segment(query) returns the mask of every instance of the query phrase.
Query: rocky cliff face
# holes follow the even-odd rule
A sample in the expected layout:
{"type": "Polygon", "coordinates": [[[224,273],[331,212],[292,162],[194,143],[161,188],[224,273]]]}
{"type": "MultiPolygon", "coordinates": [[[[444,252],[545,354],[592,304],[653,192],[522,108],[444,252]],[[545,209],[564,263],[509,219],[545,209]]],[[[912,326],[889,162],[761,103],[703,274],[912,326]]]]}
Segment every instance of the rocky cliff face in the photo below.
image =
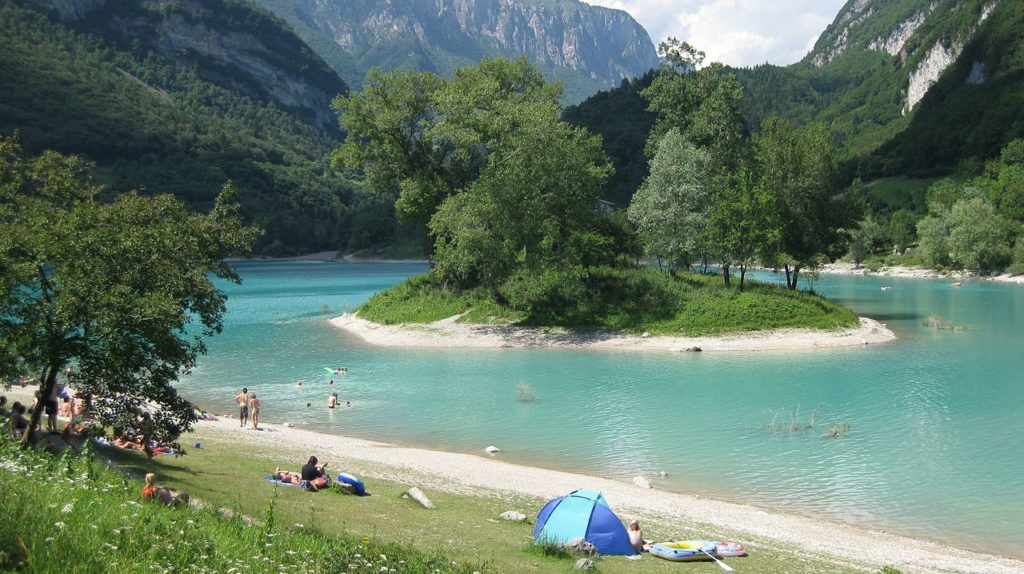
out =
{"type": "Polygon", "coordinates": [[[272,101],[284,108],[292,110],[319,127],[328,130],[337,129],[337,119],[330,105],[333,98],[348,89],[343,81],[281,21],[257,8],[222,0],[31,0],[84,31],[100,34],[133,51],[149,50],[169,60],[195,67],[203,78],[241,92],[259,101],[272,101]]]}
{"type": "MultiPolygon", "coordinates": [[[[622,79],[639,76],[658,65],[656,51],[646,31],[624,11],[590,6],[576,0],[394,0],[383,2],[372,0],[259,0],[288,19],[312,46],[322,45],[325,40],[338,47],[356,63],[360,75],[373,66],[427,70],[449,75],[457,67],[475,64],[483,57],[527,57],[551,76],[565,81],[568,89],[582,91],[582,95],[619,84],[622,79]]],[[[349,81],[356,85],[361,78],[349,77],[349,81]]],[[[321,50],[330,63],[332,58],[321,50]]]]}
{"type": "Polygon", "coordinates": [[[893,58],[888,73],[897,76],[903,85],[903,114],[909,113],[950,66],[955,63],[965,45],[970,42],[979,27],[992,12],[1000,0],[934,0],[917,4],[892,2],[887,0],[850,0],[842,9],[834,22],[822,35],[806,61],[819,68],[831,65],[842,66],[842,57],[855,58],[866,52],[884,53],[893,58]]]}

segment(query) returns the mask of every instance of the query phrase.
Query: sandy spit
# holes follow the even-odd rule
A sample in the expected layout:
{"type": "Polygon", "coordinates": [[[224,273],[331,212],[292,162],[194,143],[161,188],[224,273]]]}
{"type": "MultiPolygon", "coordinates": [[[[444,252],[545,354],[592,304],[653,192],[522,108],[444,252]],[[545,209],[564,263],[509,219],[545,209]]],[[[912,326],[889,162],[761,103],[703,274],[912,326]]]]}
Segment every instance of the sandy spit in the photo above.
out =
{"type": "Polygon", "coordinates": [[[560,329],[527,328],[507,325],[476,325],[457,323],[457,316],[427,324],[407,325],[383,325],[364,320],[351,312],[330,320],[332,325],[356,335],[371,344],[398,347],[446,347],[450,348],[515,347],[554,347],[601,350],[654,351],[767,351],[859,346],[893,341],[897,336],[883,324],[862,316],[859,327],[836,331],[801,329],[789,329],[700,337],[638,336],[612,332],[598,332],[578,333],[560,329]]]}
{"type": "Polygon", "coordinates": [[[855,267],[852,263],[836,262],[822,267],[819,272],[831,274],[872,276],[902,278],[919,278],[934,279],[945,278],[952,281],[971,280],[978,280],[1024,284],[1024,275],[1015,275],[1003,274],[985,277],[969,272],[960,271],[952,272],[942,272],[926,268],[898,266],[885,266],[873,272],[863,267],[855,267]]]}
{"type": "MultiPolygon", "coordinates": [[[[464,495],[510,497],[526,495],[548,499],[581,488],[600,490],[621,517],[640,515],[656,517],[669,523],[689,522],[704,525],[702,532],[707,538],[728,531],[783,545],[789,548],[878,571],[884,565],[894,565],[905,572],[968,573],[991,573],[1024,572],[1024,561],[973,552],[879,531],[746,505],[639,487],[623,482],[573,473],[516,465],[484,454],[482,444],[480,456],[405,447],[361,439],[322,434],[307,430],[280,425],[262,425],[268,430],[259,432],[239,428],[236,420],[224,418],[218,421],[200,422],[197,432],[222,434],[233,441],[259,443],[299,453],[297,460],[315,452],[334,469],[351,469],[365,479],[385,478],[421,487],[464,495]]],[[[539,509],[520,509],[528,514],[539,509]]],[[[658,477],[650,476],[650,481],[656,484],[658,477]]]]}

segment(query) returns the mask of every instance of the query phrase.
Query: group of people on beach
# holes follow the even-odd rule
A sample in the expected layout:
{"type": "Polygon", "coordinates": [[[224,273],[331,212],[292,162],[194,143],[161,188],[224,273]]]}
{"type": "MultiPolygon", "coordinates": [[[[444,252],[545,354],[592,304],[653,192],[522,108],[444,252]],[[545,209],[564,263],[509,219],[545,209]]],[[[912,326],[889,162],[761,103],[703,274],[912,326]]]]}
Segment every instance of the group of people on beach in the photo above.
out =
{"type": "MultiPolygon", "coordinates": [[[[47,416],[46,429],[50,435],[58,434],[58,415],[70,420],[61,434],[63,439],[71,445],[71,438],[81,435],[85,406],[78,402],[75,392],[71,389],[69,381],[72,374],[72,367],[67,367],[64,380],[58,380],[44,402],[44,411],[47,416]]],[[[29,415],[33,415],[33,409],[19,401],[14,401],[8,409],[8,400],[6,396],[0,396],[0,415],[3,419],[3,425],[8,434],[21,440],[26,432],[31,434],[30,439],[34,444],[44,438],[44,434],[40,426],[30,429],[29,415]]],[[[8,388],[17,385],[23,388],[28,385],[28,377],[20,376],[12,381],[8,388]]]]}
{"type": "MultiPolygon", "coordinates": [[[[245,427],[247,422],[251,420],[253,429],[259,430],[259,414],[262,403],[254,391],[250,393],[247,387],[243,387],[240,393],[234,398],[239,408],[239,415],[240,427],[245,427]]],[[[342,405],[337,392],[332,392],[327,399],[327,408],[334,409],[342,405]]],[[[332,370],[334,373],[341,374],[347,373],[348,368],[340,367],[332,370]]],[[[301,380],[296,383],[296,388],[302,388],[303,383],[301,380]]],[[[351,401],[344,401],[344,407],[351,407],[351,401]]],[[[334,386],[334,381],[332,378],[328,384],[334,386]]],[[[306,407],[311,407],[313,403],[307,402],[306,407]]]]}

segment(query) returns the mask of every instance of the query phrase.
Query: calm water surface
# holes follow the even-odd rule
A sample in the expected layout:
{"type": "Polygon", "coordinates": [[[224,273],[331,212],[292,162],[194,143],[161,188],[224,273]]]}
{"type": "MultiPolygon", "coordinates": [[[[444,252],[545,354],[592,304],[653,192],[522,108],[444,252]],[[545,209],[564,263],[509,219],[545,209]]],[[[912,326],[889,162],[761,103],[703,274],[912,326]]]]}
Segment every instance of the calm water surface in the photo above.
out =
{"type": "Polygon", "coordinates": [[[243,385],[261,395],[263,420],[428,448],[477,453],[490,443],[502,447],[504,460],[625,480],[641,474],[661,488],[745,502],[929,538],[961,546],[1024,558],[1024,286],[971,281],[956,289],[944,281],[827,276],[814,283],[819,292],[890,326],[901,338],[894,343],[849,349],[725,354],[598,352],[541,349],[429,350],[375,348],[329,326],[327,318],[355,308],[373,294],[427,268],[420,264],[241,263],[243,286],[223,285],[230,298],[224,333],[210,341],[210,352],[180,385],[184,395],[214,412],[233,412],[232,398],[243,385]],[[921,323],[934,313],[967,330],[930,330],[921,323]],[[850,423],[849,433],[835,441],[821,438],[831,423],[850,423]],[[352,407],[330,411],[324,406],[332,390],[352,407]],[[518,386],[528,385],[537,397],[531,403],[520,400],[518,386]],[[348,375],[329,377],[323,367],[348,366],[348,375]],[[799,430],[788,430],[796,412],[799,430]],[[814,412],[814,428],[805,428],[814,412]],[[664,469],[668,479],[654,478],[664,469]]]}

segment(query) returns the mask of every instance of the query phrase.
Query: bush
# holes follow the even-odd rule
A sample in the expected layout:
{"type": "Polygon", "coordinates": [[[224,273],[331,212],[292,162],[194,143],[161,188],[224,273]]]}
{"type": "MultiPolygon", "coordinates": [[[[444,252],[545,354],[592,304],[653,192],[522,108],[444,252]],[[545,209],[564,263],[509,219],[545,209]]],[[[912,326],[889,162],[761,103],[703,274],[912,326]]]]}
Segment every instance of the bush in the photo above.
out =
{"type": "Polygon", "coordinates": [[[585,283],[586,273],[580,268],[573,267],[565,270],[550,269],[537,272],[526,269],[518,270],[500,286],[499,291],[513,309],[525,314],[527,322],[535,324],[573,322],[582,309],[588,308],[589,293],[585,283]]]}

